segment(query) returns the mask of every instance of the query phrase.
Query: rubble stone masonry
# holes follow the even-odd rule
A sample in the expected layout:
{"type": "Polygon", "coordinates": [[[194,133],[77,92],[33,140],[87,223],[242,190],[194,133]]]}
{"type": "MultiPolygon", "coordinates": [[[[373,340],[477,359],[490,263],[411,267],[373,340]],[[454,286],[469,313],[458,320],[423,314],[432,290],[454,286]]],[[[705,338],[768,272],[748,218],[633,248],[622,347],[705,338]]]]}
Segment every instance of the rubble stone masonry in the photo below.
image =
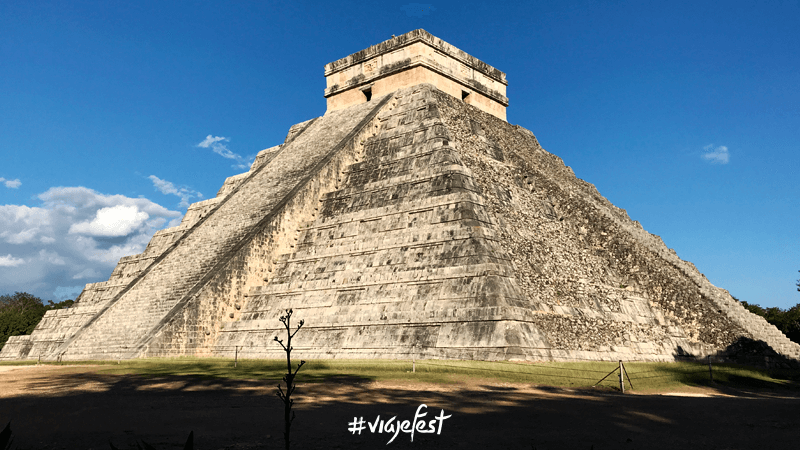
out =
{"type": "Polygon", "coordinates": [[[797,364],[800,348],[762,318],[748,312],[724,290],[713,286],[699,271],[600,194],[593,185],[576,177],[560,158],[544,150],[530,130],[506,122],[505,74],[422,30],[415,30],[326,65],[328,110],[324,116],[291,126],[284,143],[260,152],[248,172],[228,178],[215,198],[192,204],[179,226],[157,232],[143,253],[122,258],[107,282],[89,284],[71,308],[48,311],[31,336],[12,336],[0,352],[0,359],[84,360],[184,356],[283,357],[281,348],[271,339],[282,330],[278,317],[289,307],[306,325],[293,342],[302,358],[428,358],[498,360],[641,360],[661,361],[708,356],[772,365],[797,364]]]}
{"type": "Polygon", "coordinates": [[[785,358],[800,357],[800,347],[706,280],[693,265],[678,258],[657,236],[649,234],[541,146],[530,131],[495,117],[425,83],[293,126],[285,143],[261,152],[249,172],[227,179],[216,198],[191,205],[180,227],[157,232],[144,254],[123,258],[107,282],[88,285],[72,308],[48,312],[32,335],[11,338],[0,355],[1,359],[110,359],[149,356],[231,356],[237,346],[242,357],[281,357],[272,339],[280,330],[279,314],[288,307],[307,323],[294,342],[303,358],[449,358],[495,360],[563,360],[578,359],[671,360],[688,355],[726,357],[741,339],[764,342],[785,358]]]}

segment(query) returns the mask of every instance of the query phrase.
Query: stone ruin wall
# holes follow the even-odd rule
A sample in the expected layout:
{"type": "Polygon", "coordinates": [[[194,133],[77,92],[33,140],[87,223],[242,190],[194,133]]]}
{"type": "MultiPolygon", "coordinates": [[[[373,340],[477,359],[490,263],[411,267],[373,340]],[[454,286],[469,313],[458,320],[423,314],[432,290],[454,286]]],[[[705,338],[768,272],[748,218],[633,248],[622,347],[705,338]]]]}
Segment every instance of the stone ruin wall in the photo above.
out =
{"type": "Polygon", "coordinates": [[[594,185],[577,178],[561,159],[545,151],[531,132],[518,126],[513,126],[437,92],[444,120],[453,134],[466,164],[473,172],[493,213],[501,223],[503,247],[512,258],[519,285],[535,309],[546,312],[533,322],[556,348],[634,354],[655,353],[682,357],[682,352],[696,356],[716,355],[744,337],[763,341],[785,356],[800,358],[800,348],[762,318],[746,310],[724,290],[714,286],[689,262],[683,261],[656,236],[646,232],[640,224],[599,194],[594,185]]]}
{"type": "MultiPolygon", "coordinates": [[[[234,345],[242,345],[238,341],[230,345],[224,343],[223,333],[243,319],[243,315],[252,314],[257,307],[250,303],[253,296],[248,294],[253,288],[263,286],[274,276],[274,272],[298,244],[298,240],[303,228],[319,214],[320,200],[324,193],[335,190],[340,183],[341,174],[347,166],[355,162],[358,154],[363,151],[363,142],[372,131],[377,119],[373,118],[344,141],[345,145],[331,153],[331,157],[318,170],[312,170],[307,183],[301,183],[285,204],[270,212],[270,217],[236,248],[231,249],[225,257],[228,262],[213,274],[198,293],[189,300],[184,307],[173,316],[162,320],[163,325],[148,341],[147,348],[141,356],[229,356],[234,353],[234,345]]],[[[287,135],[287,141],[303,131],[298,128],[287,135]]],[[[229,178],[241,182],[243,177],[239,175],[229,178]]],[[[381,104],[379,99],[367,108],[381,104]]],[[[266,163],[257,159],[254,165],[266,163]]],[[[318,130],[318,134],[330,130],[318,130]]],[[[308,125],[311,120],[299,125],[308,125]]]]}
{"type": "MultiPolygon", "coordinates": [[[[54,311],[42,321],[31,336],[15,337],[4,347],[0,359],[36,358],[41,355],[43,359],[112,359],[137,356],[152,338],[152,334],[162,328],[191,298],[183,298],[222,271],[214,269],[219,257],[232,257],[225,254],[263,218],[283,196],[309,175],[307,165],[317,163],[332,149],[331,140],[341,139],[357,125],[358,121],[380,106],[380,101],[355,108],[347,114],[338,113],[322,120],[318,130],[296,155],[289,153],[280,161],[274,161],[281,153],[276,147],[261,152],[247,176],[240,175],[227,179],[217,198],[191,205],[180,227],[157,232],[143,255],[122,258],[109,281],[88,286],[73,306],[67,310],[54,311]],[[238,192],[244,183],[248,189],[238,192]],[[268,208],[266,214],[259,208],[268,208]],[[220,213],[221,205],[227,208],[220,213]]],[[[213,313],[191,323],[191,331],[219,326],[213,313]]],[[[301,134],[313,120],[292,127],[287,138],[287,144],[301,134]]],[[[222,316],[235,302],[224,296],[218,301],[222,316]]],[[[186,351],[187,346],[177,340],[168,348],[179,347],[186,351]]],[[[175,339],[183,339],[185,335],[177,334],[175,339]]]]}
{"type": "MultiPolygon", "coordinates": [[[[417,357],[479,359],[591,359],[670,360],[684,353],[699,356],[719,353],[742,337],[763,340],[786,356],[800,357],[800,348],[763,320],[745,310],[723,290],[713,286],[695,269],[599,194],[593,186],[575,177],[559,158],[544,151],[531,132],[473,108],[432,87],[423,85],[395,92],[381,109],[378,98],[358,108],[378,108],[366,128],[356,128],[330,158],[294,190],[287,203],[270,208],[267,222],[249,212],[245,197],[236,192],[254,171],[275,161],[291,161],[291,155],[281,155],[287,144],[260,152],[250,172],[228,178],[216,198],[192,205],[179,227],[157,232],[144,254],[123,258],[108,282],[90,284],[72,308],[49,312],[32,336],[13,337],[2,351],[1,359],[50,357],[80,330],[184,240],[185,233],[200,226],[226,201],[240,202],[235,211],[253,225],[238,243],[232,242],[217,256],[225,262],[204,275],[197,289],[152,314],[156,324],[138,326],[143,346],[124,353],[103,344],[103,333],[114,334],[100,329],[71,358],[200,355],[231,356],[233,346],[241,346],[244,357],[281,357],[280,349],[270,338],[280,332],[277,318],[282,308],[295,307],[296,317],[307,321],[297,347],[304,357],[417,357]]],[[[331,130],[315,130],[315,136],[302,135],[315,121],[308,121],[291,128],[287,143],[297,136],[330,143],[331,130]]],[[[343,124],[325,117],[318,123],[343,124]]]]}
{"type": "Polygon", "coordinates": [[[506,74],[419,28],[325,65],[326,88],[325,94],[329,111],[344,108],[367,101],[361,89],[369,88],[372,95],[380,96],[420,84],[427,83],[457,98],[462,98],[462,92],[468,92],[465,102],[504,120],[508,103],[506,95],[506,74]]]}
{"type": "MultiPolygon", "coordinates": [[[[797,349],[773,328],[766,327],[732,300],[724,303],[725,292],[712,286],[690,263],[683,262],[656,237],[649,234],[599,194],[593,186],[576,178],[560,159],[542,150],[532,133],[507,124],[432,89],[435,114],[447,127],[443,135],[453,140],[458,153],[453,163],[464,163],[470,183],[477,182],[478,203],[485,203],[491,213],[481,221],[484,227],[498,232],[494,240],[503,247],[491,257],[509,258],[514,286],[504,288],[505,306],[526,309],[522,311],[473,309],[474,319],[459,317],[459,325],[472,324],[473,329],[443,331],[442,324],[453,320],[459,305],[444,302],[446,289],[458,290],[456,286],[429,288],[421,294],[439,295],[439,313],[424,305],[428,318],[393,310],[395,331],[371,336],[372,345],[365,345],[365,338],[352,336],[353,330],[364,333],[372,315],[379,316],[387,328],[393,325],[386,308],[349,298],[357,307],[348,309],[324,298],[341,298],[342,289],[358,290],[358,282],[337,288],[314,286],[316,295],[286,287],[324,265],[312,257],[311,266],[299,262],[302,245],[319,248],[328,245],[319,231],[323,218],[304,224],[299,251],[281,255],[272,286],[252,287],[248,296],[257,298],[252,308],[244,311],[240,321],[228,323],[213,349],[214,354],[229,354],[232,346],[241,345],[245,356],[280,357],[278,349],[258,345],[280,331],[272,321],[285,307],[299,307],[310,319],[298,349],[318,357],[402,357],[408,353],[423,357],[498,359],[671,359],[684,353],[699,356],[718,353],[742,336],[771,341],[773,347],[791,355],[797,349]],[[496,342],[497,325],[515,323],[519,329],[496,342]],[[387,340],[415,343],[412,350],[400,349],[387,340]]],[[[371,292],[374,296],[420,298],[415,286],[393,275],[399,293],[371,292]]],[[[356,167],[341,171],[339,192],[364,188],[355,179],[356,167]]],[[[338,216],[364,209],[325,203],[338,216]]],[[[376,137],[388,142],[403,135],[393,126],[376,137]]],[[[364,164],[380,160],[387,167],[386,153],[367,153],[364,164]]],[[[373,201],[370,221],[387,214],[373,209],[381,204],[373,201]]],[[[400,173],[383,173],[373,184],[390,179],[400,173]]],[[[392,115],[383,111],[378,121],[385,121],[392,115]]],[[[349,219],[340,217],[336,231],[349,219]]]]}
{"type": "Polygon", "coordinates": [[[0,359],[13,359],[18,355],[23,355],[32,360],[42,355],[46,358],[56,353],[63,344],[85,326],[128,286],[151,266],[153,262],[175,243],[204,216],[209,213],[220,197],[191,204],[178,226],[162,230],[156,232],[143,253],[122,257],[107,281],[87,284],[72,306],[68,308],[47,311],[35,330],[35,339],[28,335],[11,337],[0,355],[0,359]]]}
{"type": "Polygon", "coordinates": [[[506,315],[498,312],[514,295],[504,291],[514,274],[502,256],[468,170],[457,159],[430,93],[430,87],[420,86],[395,92],[391,101],[378,116],[375,131],[363,143],[360,161],[344,169],[337,187],[321,199],[321,216],[304,226],[297,250],[281,258],[283,262],[269,285],[250,290],[258,306],[244,315],[246,319],[231,325],[218,348],[243,345],[243,355],[280,357],[280,348],[262,345],[278,332],[274,319],[283,308],[293,307],[306,322],[303,337],[295,342],[304,357],[348,357],[393,358],[415,356],[502,359],[508,354],[506,315]]]}

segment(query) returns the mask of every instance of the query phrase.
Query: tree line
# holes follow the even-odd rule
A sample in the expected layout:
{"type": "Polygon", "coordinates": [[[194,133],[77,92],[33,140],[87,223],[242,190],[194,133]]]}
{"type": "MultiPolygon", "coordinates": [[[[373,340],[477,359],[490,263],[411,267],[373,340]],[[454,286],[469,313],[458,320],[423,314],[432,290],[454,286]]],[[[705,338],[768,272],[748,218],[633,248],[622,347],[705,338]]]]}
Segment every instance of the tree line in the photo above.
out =
{"type": "MultiPolygon", "coordinates": [[[[748,302],[739,300],[734,297],[739,302],[748,310],[753,313],[762,316],[771,324],[775,326],[791,340],[796,343],[800,344],[800,303],[788,309],[784,310],[776,307],[764,308],[756,304],[749,304],[748,302]]],[[[798,293],[800,291],[800,278],[796,284],[798,293]]]]}
{"type": "Polygon", "coordinates": [[[34,329],[48,310],[64,308],[70,306],[75,302],[72,300],[66,300],[55,303],[51,300],[48,300],[46,305],[39,297],[23,292],[17,292],[12,295],[0,295],[0,350],[4,346],[10,336],[23,335],[31,334],[34,329]]]}
{"type": "MultiPolygon", "coordinates": [[[[800,303],[790,308],[785,310],[775,307],[764,308],[757,304],[750,304],[735,297],[732,297],[738,301],[749,311],[765,318],[767,322],[773,325],[794,342],[800,344],[800,303]]],[[[798,293],[800,291],[800,278],[796,284],[798,293]]]]}
{"type": "Polygon", "coordinates": [[[749,311],[765,318],[768,322],[776,327],[792,341],[800,344],[800,303],[786,310],[776,307],[764,308],[757,304],[749,304],[748,302],[739,300],[740,303],[749,311]]]}

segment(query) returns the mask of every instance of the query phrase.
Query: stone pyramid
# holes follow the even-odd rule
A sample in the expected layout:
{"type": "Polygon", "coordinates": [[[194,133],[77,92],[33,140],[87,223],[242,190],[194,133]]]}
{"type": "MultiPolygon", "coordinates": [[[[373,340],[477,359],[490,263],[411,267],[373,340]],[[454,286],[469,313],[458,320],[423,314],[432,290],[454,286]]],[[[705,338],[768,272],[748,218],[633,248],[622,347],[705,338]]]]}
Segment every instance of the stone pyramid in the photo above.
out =
{"type": "Polygon", "coordinates": [[[724,290],[713,286],[700,272],[572,172],[560,158],[544,150],[530,131],[506,122],[506,74],[421,30],[415,30],[326,65],[326,115],[292,126],[283,144],[261,151],[248,172],[228,178],[215,198],[191,205],[180,226],[156,232],[143,254],[122,258],[108,281],[88,285],[72,308],[48,312],[31,336],[12,337],[0,353],[0,359],[86,360],[191,355],[233,357],[236,347],[241,357],[282,357],[281,348],[271,340],[280,330],[279,314],[288,307],[307,324],[294,341],[302,358],[448,358],[492,360],[672,360],[689,355],[726,357],[756,347],[758,358],[798,359],[800,348],[759,317],[749,313],[724,290]]]}

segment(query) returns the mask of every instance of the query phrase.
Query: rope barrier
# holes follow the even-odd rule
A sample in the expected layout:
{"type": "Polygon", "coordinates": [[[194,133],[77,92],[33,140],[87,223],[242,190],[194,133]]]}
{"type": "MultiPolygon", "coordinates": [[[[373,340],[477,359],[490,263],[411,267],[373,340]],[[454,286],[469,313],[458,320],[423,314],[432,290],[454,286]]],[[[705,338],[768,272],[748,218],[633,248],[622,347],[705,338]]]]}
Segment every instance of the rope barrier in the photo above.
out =
{"type": "MultiPolygon", "coordinates": [[[[625,361],[607,361],[585,358],[572,358],[568,361],[533,362],[489,361],[494,367],[480,367],[470,366],[468,361],[463,365],[445,360],[418,360],[419,354],[414,351],[396,356],[405,357],[409,359],[336,359],[311,361],[311,364],[321,369],[342,369],[348,366],[369,366],[376,371],[392,371],[408,367],[410,358],[414,373],[417,365],[426,366],[436,372],[436,368],[440,368],[439,373],[507,374],[522,379],[548,379],[572,380],[581,385],[591,385],[586,381],[592,381],[594,386],[610,383],[616,385],[615,377],[610,378],[616,372],[620,383],[619,388],[624,394],[624,383],[622,379],[626,378],[629,385],[633,388],[633,380],[641,381],[688,377],[696,377],[702,374],[708,375],[710,382],[714,382],[714,372],[721,374],[729,374],[754,368],[746,365],[738,366],[733,363],[712,365],[710,358],[701,359],[688,357],[688,368],[686,364],[655,370],[629,371],[624,365],[625,361]],[[614,366],[614,371],[600,370],[569,366],[584,361],[595,363],[593,367],[614,366]],[[595,381],[600,377],[593,374],[605,374],[601,381],[595,381]]],[[[210,348],[213,355],[221,359],[232,359],[235,368],[240,362],[239,357],[254,353],[261,354],[273,350],[260,347],[233,345],[221,345],[210,348]]],[[[633,360],[626,363],[665,363],[660,361],[633,360]]],[[[268,361],[283,364],[283,357],[266,360],[260,359],[262,363],[268,361]]],[[[125,346],[111,346],[115,349],[125,349],[125,346]]],[[[180,363],[180,357],[172,360],[180,363]]],[[[281,350],[276,348],[276,353],[281,350]]]]}
{"type": "MultiPolygon", "coordinates": [[[[521,375],[528,375],[533,376],[538,374],[528,372],[516,371],[508,371],[488,369],[469,367],[456,366],[452,365],[440,364],[433,364],[425,362],[417,361],[416,364],[421,365],[433,366],[438,367],[454,367],[459,369],[463,369],[469,371],[480,371],[496,373],[498,372],[507,373],[511,373],[521,375]]],[[[578,379],[592,380],[595,378],[576,377],[572,376],[552,375],[545,375],[543,376],[552,377],[578,379]]]]}

